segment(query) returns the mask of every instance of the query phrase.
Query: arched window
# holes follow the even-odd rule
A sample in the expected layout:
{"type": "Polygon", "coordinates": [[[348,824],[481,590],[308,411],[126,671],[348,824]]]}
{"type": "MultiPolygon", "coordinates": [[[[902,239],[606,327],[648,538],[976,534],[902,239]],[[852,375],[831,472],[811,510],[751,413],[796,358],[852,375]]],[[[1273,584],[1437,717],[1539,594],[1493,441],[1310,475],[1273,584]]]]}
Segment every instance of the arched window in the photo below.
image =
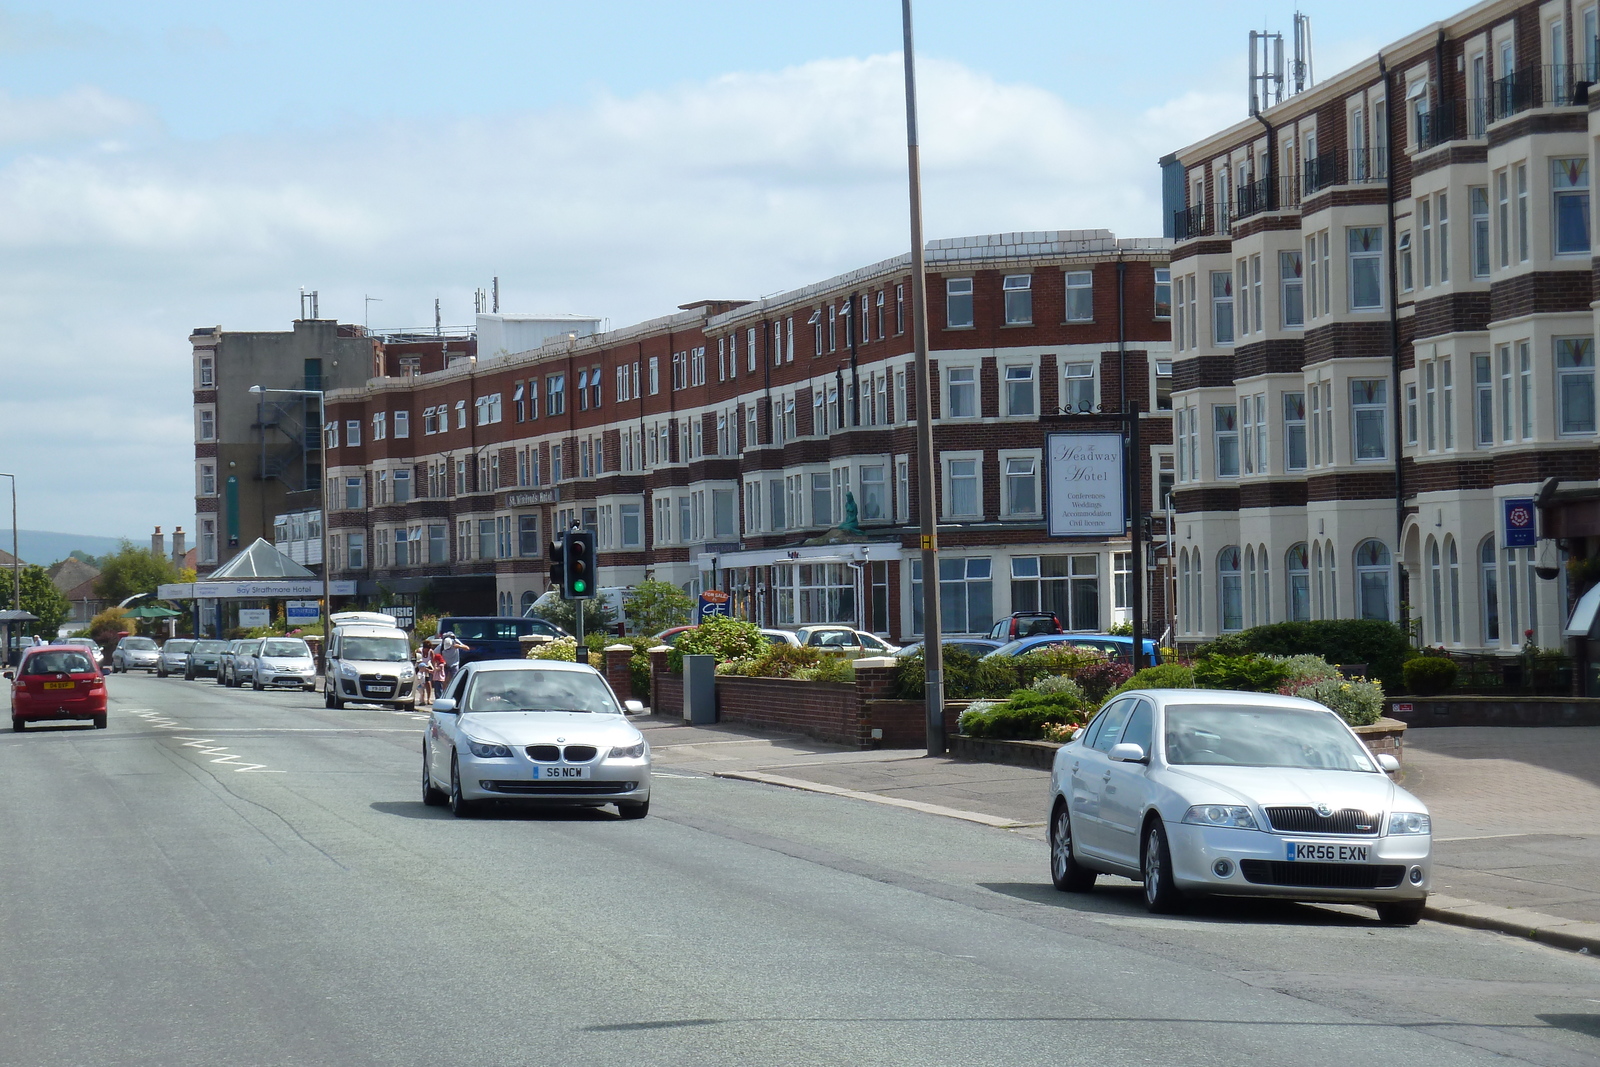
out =
{"type": "Polygon", "coordinates": [[[1236,632],[1243,629],[1243,613],[1241,579],[1241,553],[1238,546],[1232,545],[1223,549],[1218,558],[1219,598],[1219,619],[1221,632],[1236,632]]]}
{"type": "Polygon", "coordinates": [[[1433,641],[1442,643],[1444,638],[1443,613],[1443,583],[1442,560],[1438,542],[1430,537],[1427,544],[1431,631],[1429,635],[1433,641]]]}
{"type": "Polygon", "coordinates": [[[1496,645],[1500,642],[1499,590],[1496,551],[1493,536],[1485,539],[1480,546],[1480,585],[1483,641],[1487,645],[1496,645]]]}
{"type": "Polygon", "coordinates": [[[1291,621],[1309,621],[1311,617],[1311,604],[1309,563],[1306,544],[1302,542],[1291,546],[1286,556],[1286,601],[1288,617],[1291,621]]]}
{"type": "Polygon", "coordinates": [[[1245,577],[1247,616],[1249,626],[1254,627],[1257,623],[1257,589],[1256,558],[1254,545],[1245,547],[1245,577]]]}
{"type": "Polygon", "coordinates": [[[537,598],[537,594],[530,590],[523,593],[520,599],[520,614],[525,615],[532,606],[537,598]]]}
{"type": "Polygon", "coordinates": [[[1325,607],[1326,603],[1321,542],[1318,542],[1312,549],[1313,566],[1315,577],[1315,600],[1316,618],[1321,619],[1326,618],[1325,607]]]}
{"type": "Polygon", "coordinates": [[[1391,566],[1389,550],[1375,538],[1358,544],[1355,554],[1357,617],[1364,619],[1390,620],[1390,582],[1391,566]]]}
{"type": "Polygon", "coordinates": [[[1324,542],[1324,556],[1327,568],[1328,601],[1326,618],[1338,618],[1338,598],[1336,557],[1332,540],[1324,542]]]}
{"type": "Polygon", "coordinates": [[[1190,566],[1188,549],[1179,550],[1179,572],[1177,594],[1177,614],[1180,630],[1185,633],[1191,632],[1190,621],[1191,616],[1190,597],[1190,566]]]}
{"type": "Polygon", "coordinates": [[[1450,638],[1451,644],[1461,644],[1460,573],[1460,562],[1456,542],[1451,537],[1446,540],[1447,550],[1449,593],[1450,638]]]}
{"type": "Polygon", "coordinates": [[[1266,546],[1260,545],[1257,551],[1257,559],[1260,570],[1260,612],[1258,620],[1259,624],[1265,625],[1271,622],[1270,596],[1270,569],[1266,546]]]}

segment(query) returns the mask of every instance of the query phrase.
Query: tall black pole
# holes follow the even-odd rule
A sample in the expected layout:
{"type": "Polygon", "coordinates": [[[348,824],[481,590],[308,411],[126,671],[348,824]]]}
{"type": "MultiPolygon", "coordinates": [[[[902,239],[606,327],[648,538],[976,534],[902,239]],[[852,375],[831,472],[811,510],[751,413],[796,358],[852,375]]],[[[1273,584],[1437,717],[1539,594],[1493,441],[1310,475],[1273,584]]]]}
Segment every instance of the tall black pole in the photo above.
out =
{"type": "Polygon", "coordinates": [[[1129,477],[1130,572],[1128,582],[1128,594],[1131,599],[1133,640],[1131,664],[1135,673],[1145,665],[1143,643],[1145,629],[1144,608],[1143,536],[1145,511],[1141,477],[1140,404],[1135,400],[1129,407],[1125,416],[1128,425],[1129,477]]]}
{"type": "Polygon", "coordinates": [[[934,461],[924,257],[911,0],[902,0],[908,153],[915,392],[918,406],[917,457],[923,607],[927,754],[941,757],[946,750],[943,710],[944,703],[934,461]]]}

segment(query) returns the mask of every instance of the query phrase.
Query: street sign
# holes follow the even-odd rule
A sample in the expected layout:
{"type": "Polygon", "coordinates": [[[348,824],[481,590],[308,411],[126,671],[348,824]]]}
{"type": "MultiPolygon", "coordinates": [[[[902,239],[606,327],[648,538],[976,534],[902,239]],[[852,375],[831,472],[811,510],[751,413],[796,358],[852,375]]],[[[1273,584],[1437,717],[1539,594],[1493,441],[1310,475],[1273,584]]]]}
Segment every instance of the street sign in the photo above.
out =
{"type": "Polygon", "coordinates": [[[397,626],[407,630],[414,628],[415,616],[415,606],[405,605],[407,606],[394,606],[383,609],[385,612],[395,618],[397,626]]]}
{"type": "Polygon", "coordinates": [[[318,601],[312,600],[291,600],[286,602],[286,622],[290,627],[311,623],[317,623],[320,619],[320,606],[318,601]]]}
{"type": "Polygon", "coordinates": [[[1091,433],[1054,433],[1047,436],[1047,496],[1050,536],[1123,536],[1127,530],[1124,487],[1124,443],[1121,434],[1091,433]]]}
{"type": "Polygon", "coordinates": [[[1513,498],[1504,500],[1504,547],[1509,548],[1535,547],[1537,539],[1534,501],[1530,498],[1513,498]]]}
{"type": "Polygon", "coordinates": [[[728,617],[730,613],[729,593],[719,590],[706,590],[699,595],[697,607],[697,623],[702,623],[712,616],[719,616],[728,617]]]}

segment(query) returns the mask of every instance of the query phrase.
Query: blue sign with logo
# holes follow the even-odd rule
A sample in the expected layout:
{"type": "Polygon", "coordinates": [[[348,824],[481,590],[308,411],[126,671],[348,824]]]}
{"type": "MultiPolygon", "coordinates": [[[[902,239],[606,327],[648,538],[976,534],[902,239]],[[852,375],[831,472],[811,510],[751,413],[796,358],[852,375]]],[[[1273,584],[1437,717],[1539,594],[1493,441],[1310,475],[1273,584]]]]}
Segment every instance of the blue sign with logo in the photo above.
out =
{"type": "Polygon", "coordinates": [[[1508,548],[1534,547],[1537,541],[1536,514],[1533,498],[1517,498],[1504,500],[1504,545],[1508,548]]]}
{"type": "Polygon", "coordinates": [[[726,617],[730,614],[729,593],[719,590],[708,590],[700,594],[697,605],[696,622],[703,623],[707,618],[718,615],[726,617]]]}

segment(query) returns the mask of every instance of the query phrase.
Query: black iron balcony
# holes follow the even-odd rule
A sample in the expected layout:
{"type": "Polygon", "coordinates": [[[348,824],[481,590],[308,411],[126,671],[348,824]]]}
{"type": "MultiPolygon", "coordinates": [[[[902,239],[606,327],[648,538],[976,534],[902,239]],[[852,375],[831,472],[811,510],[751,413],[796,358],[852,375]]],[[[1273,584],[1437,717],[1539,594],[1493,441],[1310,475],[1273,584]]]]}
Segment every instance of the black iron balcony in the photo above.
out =
{"type": "Polygon", "coordinates": [[[1242,219],[1258,213],[1273,210],[1277,207],[1275,192],[1275,181],[1269,176],[1241,186],[1237,192],[1237,206],[1235,218],[1242,219]]]}
{"type": "Polygon", "coordinates": [[[1305,162],[1303,187],[1305,195],[1309,196],[1325,188],[1342,183],[1342,160],[1339,152],[1325,152],[1305,162]]]}
{"type": "Polygon", "coordinates": [[[1386,182],[1388,177],[1387,150],[1383,148],[1370,148],[1338,152],[1325,152],[1305,164],[1304,195],[1310,196],[1322,190],[1338,185],[1386,182]]]}
{"type": "Polygon", "coordinates": [[[1449,142],[1459,137],[1463,128],[1461,121],[1465,116],[1465,109],[1457,101],[1443,101],[1434,110],[1417,112],[1417,142],[1419,150],[1427,150],[1449,142]]]}
{"type": "Polygon", "coordinates": [[[1174,212],[1174,240],[1181,241],[1212,235],[1213,231],[1213,216],[1204,205],[1197,205],[1174,212]]]}

